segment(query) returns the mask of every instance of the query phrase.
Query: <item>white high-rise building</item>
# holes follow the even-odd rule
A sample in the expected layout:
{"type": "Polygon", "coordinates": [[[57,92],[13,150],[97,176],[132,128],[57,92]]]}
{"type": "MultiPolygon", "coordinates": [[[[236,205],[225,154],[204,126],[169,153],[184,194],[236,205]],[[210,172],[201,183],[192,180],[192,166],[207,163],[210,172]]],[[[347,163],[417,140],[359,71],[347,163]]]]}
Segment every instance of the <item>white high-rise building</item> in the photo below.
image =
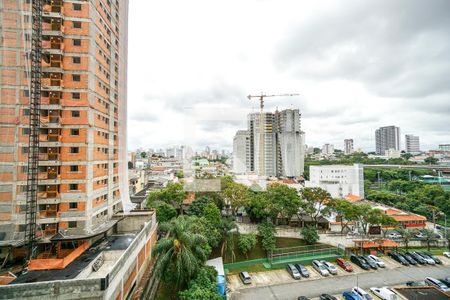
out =
{"type": "Polygon", "coordinates": [[[354,144],[353,139],[345,139],[344,142],[344,154],[347,155],[352,154],[354,151],[354,144]]]}
{"type": "Polygon", "coordinates": [[[233,141],[233,172],[236,174],[241,174],[245,173],[249,170],[247,165],[248,165],[250,153],[250,147],[249,136],[248,131],[244,130],[238,130],[235,135],[233,141]]]}
{"type": "Polygon", "coordinates": [[[380,155],[384,155],[386,150],[392,149],[396,150],[400,150],[400,128],[395,126],[387,126],[385,127],[381,127],[375,131],[376,147],[376,153],[380,155]]]}
{"type": "Polygon", "coordinates": [[[406,134],[405,137],[405,148],[407,153],[420,153],[420,147],[419,136],[417,136],[410,134],[406,134]]]}
{"type": "Polygon", "coordinates": [[[298,109],[287,109],[280,112],[275,112],[276,127],[277,168],[277,176],[282,177],[296,177],[302,175],[304,171],[304,159],[305,151],[304,132],[301,131],[301,115],[298,109]]]}
{"type": "Polygon", "coordinates": [[[322,147],[321,153],[324,155],[332,155],[334,152],[334,146],[331,144],[327,144],[329,143],[325,144],[322,147]]]}
{"type": "Polygon", "coordinates": [[[295,177],[302,175],[304,170],[304,154],[305,150],[304,141],[304,132],[301,131],[300,113],[298,109],[288,109],[280,112],[270,113],[253,113],[248,115],[248,131],[238,131],[235,136],[233,145],[234,147],[233,156],[235,173],[241,173],[244,167],[243,160],[245,156],[245,172],[253,172],[257,175],[262,176],[295,177]]]}

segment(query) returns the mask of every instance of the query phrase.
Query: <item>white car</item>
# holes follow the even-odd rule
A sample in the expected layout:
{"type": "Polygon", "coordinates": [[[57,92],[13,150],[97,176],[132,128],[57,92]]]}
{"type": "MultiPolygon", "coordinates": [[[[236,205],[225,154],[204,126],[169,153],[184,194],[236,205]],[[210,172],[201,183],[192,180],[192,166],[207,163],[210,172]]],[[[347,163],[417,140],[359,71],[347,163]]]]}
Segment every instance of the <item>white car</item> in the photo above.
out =
{"type": "Polygon", "coordinates": [[[326,267],[321,263],[317,260],[313,260],[312,263],[313,268],[323,276],[329,276],[330,274],[326,267]]]}
{"type": "Polygon", "coordinates": [[[333,275],[337,275],[338,272],[336,267],[331,263],[326,261],[320,261],[325,267],[329,272],[329,273],[333,275]]]}
{"type": "Polygon", "coordinates": [[[370,287],[371,292],[381,299],[384,300],[395,300],[399,299],[395,293],[393,291],[386,287],[379,287],[381,288],[376,287],[372,287],[371,289],[370,287]]]}
{"type": "Polygon", "coordinates": [[[448,258],[450,258],[450,252],[443,252],[443,255],[448,258]]]}
{"type": "Polygon", "coordinates": [[[374,262],[377,266],[381,268],[385,268],[385,264],[381,259],[374,255],[368,255],[368,258],[374,262]]]}
{"type": "Polygon", "coordinates": [[[386,238],[395,239],[400,239],[402,236],[397,232],[392,232],[386,235],[388,237],[386,238]]]}
{"type": "Polygon", "coordinates": [[[354,287],[352,290],[352,292],[358,295],[361,299],[366,300],[373,300],[373,297],[365,291],[359,287],[354,287]]]}

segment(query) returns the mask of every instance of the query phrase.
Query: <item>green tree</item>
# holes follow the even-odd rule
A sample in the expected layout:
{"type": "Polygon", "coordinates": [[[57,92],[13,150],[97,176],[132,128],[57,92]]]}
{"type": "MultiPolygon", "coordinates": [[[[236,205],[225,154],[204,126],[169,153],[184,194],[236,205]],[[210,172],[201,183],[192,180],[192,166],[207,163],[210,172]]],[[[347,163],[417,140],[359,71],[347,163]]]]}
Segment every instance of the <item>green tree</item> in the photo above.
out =
{"type": "Polygon", "coordinates": [[[331,209],[333,211],[339,216],[341,217],[341,235],[346,227],[350,231],[349,225],[349,223],[359,220],[358,219],[358,212],[359,212],[355,204],[351,203],[344,199],[331,199],[328,205],[331,209]]]}
{"type": "Polygon", "coordinates": [[[216,204],[211,202],[206,205],[203,210],[203,215],[206,220],[215,227],[217,227],[220,225],[221,221],[221,215],[220,211],[216,205],[216,204]]]}
{"type": "Polygon", "coordinates": [[[203,196],[195,199],[189,206],[187,210],[187,214],[190,215],[202,216],[203,214],[204,209],[207,205],[211,203],[214,204],[212,199],[208,197],[203,196]]]}
{"type": "Polygon", "coordinates": [[[213,267],[209,266],[205,266],[200,269],[195,279],[189,282],[189,288],[179,293],[180,299],[185,300],[202,300],[206,299],[211,300],[221,300],[222,298],[219,294],[217,288],[216,280],[217,276],[217,272],[213,267]]]}
{"type": "Polygon", "coordinates": [[[404,228],[399,228],[398,230],[401,235],[402,235],[402,239],[404,243],[407,250],[408,250],[408,246],[411,239],[415,237],[415,231],[414,231],[410,229],[404,228]]]}
{"type": "Polygon", "coordinates": [[[315,226],[304,226],[301,231],[301,235],[302,235],[304,240],[306,243],[311,245],[317,243],[320,237],[315,226]]]}
{"type": "Polygon", "coordinates": [[[189,232],[190,218],[185,216],[180,216],[167,223],[164,223],[159,226],[159,230],[165,232],[166,236],[158,241],[154,250],[154,254],[158,256],[155,271],[162,276],[162,280],[167,283],[173,284],[177,291],[185,287],[190,280],[195,277],[201,266],[203,265],[207,258],[203,245],[208,242],[202,234],[189,232]]]}
{"type": "Polygon", "coordinates": [[[166,187],[158,191],[151,192],[148,197],[147,202],[147,207],[153,207],[157,201],[164,202],[172,205],[182,213],[181,208],[182,201],[186,198],[186,193],[183,189],[183,183],[169,183],[166,187]]]}
{"type": "Polygon", "coordinates": [[[402,155],[401,153],[401,157],[406,160],[408,160],[412,157],[414,156],[410,153],[403,153],[402,155]]]}
{"type": "Polygon", "coordinates": [[[429,157],[428,157],[424,159],[424,163],[431,165],[433,165],[437,164],[439,160],[438,159],[431,156],[429,157]]]}
{"type": "Polygon", "coordinates": [[[294,214],[298,213],[300,204],[300,199],[297,193],[296,189],[288,187],[287,185],[279,184],[272,184],[267,188],[266,195],[268,203],[268,209],[270,217],[276,222],[279,215],[289,220],[294,214]]]}
{"type": "Polygon", "coordinates": [[[246,258],[248,258],[248,253],[255,247],[257,242],[256,235],[252,233],[250,234],[240,234],[238,241],[238,248],[242,254],[246,255],[246,258]]]}
{"type": "Polygon", "coordinates": [[[300,206],[302,212],[310,216],[316,227],[319,216],[327,216],[331,213],[331,208],[327,205],[331,199],[331,197],[329,193],[323,189],[314,187],[315,188],[305,188],[300,191],[301,195],[301,199],[300,206]]]}
{"type": "Polygon", "coordinates": [[[176,177],[180,179],[184,178],[184,174],[183,170],[178,170],[175,174],[176,177]]]}
{"type": "Polygon", "coordinates": [[[207,238],[208,246],[204,245],[205,252],[209,255],[213,249],[219,246],[222,239],[221,231],[219,226],[215,226],[208,221],[203,217],[191,216],[189,224],[189,231],[195,233],[200,233],[207,238]]]}
{"type": "Polygon", "coordinates": [[[249,191],[247,187],[241,184],[233,182],[228,182],[225,187],[223,191],[224,198],[227,205],[227,215],[228,213],[228,208],[231,209],[232,216],[235,216],[237,209],[248,206],[250,200],[249,191]]]}
{"type": "Polygon", "coordinates": [[[383,222],[383,218],[384,214],[382,210],[374,208],[373,208],[368,204],[362,204],[356,206],[358,218],[358,223],[359,223],[364,234],[367,235],[368,233],[368,228],[369,224],[374,225],[379,225],[383,222]]]}
{"type": "Polygon", "coordinates": [[[263,221],[266,221],[269,216],[270,216],[268,208],[269,206],[269,202],[266,196],[266,192],[252,192],[250,195],[250,200],[245,209],[251,221],[259,223],[263,221]]]}
{"type": "Polygon", "coordinates": [[[161,202],[156,205],[156,217],[158,222],[161,223],[166,222],[177,216],[177,212],[175,208],[171,205],[163,202],[161,202]]]}
{"type": "Polygon", "coordinates": [[[422,230],[422,234],[424,235],[424,240],[425,240],[427,244],[427,248],[429,252],[430,250],[431,242],[436,241],[436,239],[434,231],[431,229],[426,228],[422,230]]]}
{"type": "Polygon", "coordinates": [[[275,231],[276,233],[275,226],[271,223],[267,222],[263,222],[258,225],[258,230],[261,237],[262,248],[268,253],[270,253],[276,248],[276,244],[275,231]]]}
{"type": "Polygon", "coordinates": [[[237,230],[237,226],[233,219],[229,218],[222,218],[219,228],[222,242],[221,253],[223,257],[225,253],[230,252],[232,256],[232,260],[233,262],[235,257],[234,248],[234,243],[233,234],[238,231],[237,230]]]}

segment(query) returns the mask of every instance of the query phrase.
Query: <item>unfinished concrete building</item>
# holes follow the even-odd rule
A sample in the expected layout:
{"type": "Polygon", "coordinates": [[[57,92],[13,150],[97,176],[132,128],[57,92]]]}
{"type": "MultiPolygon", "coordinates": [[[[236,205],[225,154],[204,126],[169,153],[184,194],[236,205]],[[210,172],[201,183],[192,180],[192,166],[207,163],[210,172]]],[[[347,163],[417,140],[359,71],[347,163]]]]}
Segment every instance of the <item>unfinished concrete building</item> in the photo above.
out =
{"type": "MultiPolygon", "coordinates": [[[[128,0],[74,0],[70,1],[54,0],[42,0],[41,69],[39,147],[36,225],[37,244],[34,257],[59,259],[76,249],[92,245],[92,240],[105,233],[118,222],[112,216],[130,204],[128,189],[126,155],[126,89],[128,0]]],[[[1,257],[10,260],[21,256],[21,246],[27,243],[24,239],[27,180],[27,164],[29,147],[30,93],[31,78],[30,73],[31,1],[21,0],[2,0],[0,10],[1,27],[0,54],[1,61],[0,104],[0,237],[1,257]]]]}

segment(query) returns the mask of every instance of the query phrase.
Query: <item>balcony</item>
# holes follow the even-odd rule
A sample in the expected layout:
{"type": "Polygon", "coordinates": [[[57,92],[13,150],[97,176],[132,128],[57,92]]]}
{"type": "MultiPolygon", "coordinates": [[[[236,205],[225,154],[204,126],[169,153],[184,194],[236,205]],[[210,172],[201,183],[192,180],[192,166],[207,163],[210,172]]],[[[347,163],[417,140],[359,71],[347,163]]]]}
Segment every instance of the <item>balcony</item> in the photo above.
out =
{"type": "Polygon", "coordinates": [[[61,118],[58,116],[59,117],[51,116],[41,116],[40,119],[40,123],[43,128],[56,127],[60,127],[61,125],[60,120],[61,122],[61,118]]]}
{"type": "Polygon", "coordinates": [[[46,54],[46,53],[51,54],[62,54],[62,52],[64,49],[64,45],[63,41],[61,37],[52,37],[48,40],[43,40],[42,43],[43,53],[46,54]]]}
{"type": "Polygon", "coordinates": [[[53,0],[50,4],[44,4],[43,7],[43,15],[57,16],[63,13],[64,12],[64,8],[62,6],[62,1],[53,0]]]}
{"type": "Polygon", "coordinates": [[[59,154],[57,153],[40,153],[39,156],[39,160],[42,161],[59,161],[59,154]]]}
{"type": "Polygon", "coordinates": [[[46,191],[44,191],[38,192],[38,197],[39,199],[43,199],[58,198],[59,197],[59,193],[58,191],[48,190],[46,191]]]}
{"type": "Polygon", "coordinates": [[[63,84],[63,80],[60,78],[42,78],[41,83],[42,81],[42,89],[44,90],[61,91],[64,86],[63,84]]]}

